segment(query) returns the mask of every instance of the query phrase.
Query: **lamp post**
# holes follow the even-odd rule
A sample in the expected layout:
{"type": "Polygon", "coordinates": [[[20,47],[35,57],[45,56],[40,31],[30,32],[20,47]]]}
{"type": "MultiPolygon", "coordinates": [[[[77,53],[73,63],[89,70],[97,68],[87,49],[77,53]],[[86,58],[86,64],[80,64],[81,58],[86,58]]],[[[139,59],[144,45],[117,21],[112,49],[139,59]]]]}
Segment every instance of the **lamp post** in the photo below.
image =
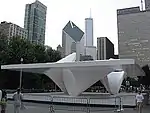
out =
{"type": "MultiPolygon", "coordinates": [[[[19,87],[21,91],[22,83],[22,69],[21,67],[20,74],[20,82],[19,87]]],[[[23,62],[23,58],[20,59],[21,65],[23,62]]]]}

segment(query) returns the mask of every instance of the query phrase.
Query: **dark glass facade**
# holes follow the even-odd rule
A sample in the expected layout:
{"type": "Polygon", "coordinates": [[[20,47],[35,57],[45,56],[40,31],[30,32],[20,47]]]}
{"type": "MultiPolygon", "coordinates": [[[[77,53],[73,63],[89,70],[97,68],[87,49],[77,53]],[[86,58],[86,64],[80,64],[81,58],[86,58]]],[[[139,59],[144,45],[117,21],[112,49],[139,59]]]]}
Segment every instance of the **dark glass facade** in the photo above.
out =
{"type": "Polygon", "coordinates": [[[106,59],[114,58],[114,44],[108,39],[106,39],[106,59]]]}
{"type": "Polygon", "coordinates": [[[106,37],[99,37],[97,40],[97,55],[98,53],[97,57],[99,57],[96,59],[100,60],[104,60],[112,58],[114,58],[114,44],[106,37]]]}
{"type": "Polygon", "coordinates": [[[38,1],[35,2],[31,4],[27,4],[26,7],[25,13],[25,17],[24,26],[26,30],[27,28],[28,34],[28,38],[31,42],[40,44],[44,44],[45,42],[45,33],[46,19],[46,15],[47,7],[40,2],[38,1]]]}

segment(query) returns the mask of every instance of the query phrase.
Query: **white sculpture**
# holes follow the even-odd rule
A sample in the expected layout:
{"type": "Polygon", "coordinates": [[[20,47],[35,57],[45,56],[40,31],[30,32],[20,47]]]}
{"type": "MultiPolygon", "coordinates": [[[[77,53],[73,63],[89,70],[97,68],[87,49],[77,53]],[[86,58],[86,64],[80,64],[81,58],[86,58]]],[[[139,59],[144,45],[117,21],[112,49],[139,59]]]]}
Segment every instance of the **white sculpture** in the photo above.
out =
{"type": "Polygon", "coordinates": [[[76,58],[76,53],[72,53],[72,54],[66,57],[55,63],[47,63],[27,64],[21,64],[9,65],[5,65],[1,66],[1,69],[8,69],[20,71],[20,69],[25,72],[40,73],[44,74],[43,73],[53,80],[62,91],[72,96],[77,96],[87,89],[95,83],[100,80],[101,80],[108,92],[112,94],[117,94],[119,90],[125,74],[128,69],[130,72],[130,76],[133,76],[132,72],[134,69],[134,74],[138,69],[137,73],[133,75],[138,76],[144,76],[142,69],[140,69],[138,65],[136,65],[134,60],[132,59],[108,60],[88,61],[83,61],[85,62],[79,61],[75,62],[76,58]],[[121,71],[115,72],[113,71],[117,69],[121,71]],[[129,70],[128,67],[132,68],[132,70],[129,70]]]}
{"type": "Polygon", "coordinates": [[[119,91],[124,78],[124,76],[127,74],[123,71],[119,71],[121,72],[112,72],[110,73],[101,80],[101,81],[107,90],[110,94],[117,94],[119,91]]]}

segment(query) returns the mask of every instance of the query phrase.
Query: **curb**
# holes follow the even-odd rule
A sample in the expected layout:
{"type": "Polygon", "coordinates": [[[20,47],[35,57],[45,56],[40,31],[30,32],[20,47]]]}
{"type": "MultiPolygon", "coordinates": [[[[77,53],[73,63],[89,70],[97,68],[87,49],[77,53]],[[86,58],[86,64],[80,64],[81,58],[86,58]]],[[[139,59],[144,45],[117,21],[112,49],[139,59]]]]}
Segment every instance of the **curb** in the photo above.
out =
{"type": "MultiPolygon", "coordinates": [[[[110,108],[115,107],[118,105],[114,105],[100,104],[92,104],[86,105],[88,104],[74,103],[70,103],[56,102],[45,101],[35,100],[23,100],[23,102],[29,102],[33,103],[46,104],[60,105],[76,106],[82,106],[95,107],[112,107],[110,108]]],[[[131,105],[123,105],[123,108],[134,108],[137,106],[131,105]]],[[[13,101],[13,99],[12,98],[8,98],[8,100],[13,101]]]]}

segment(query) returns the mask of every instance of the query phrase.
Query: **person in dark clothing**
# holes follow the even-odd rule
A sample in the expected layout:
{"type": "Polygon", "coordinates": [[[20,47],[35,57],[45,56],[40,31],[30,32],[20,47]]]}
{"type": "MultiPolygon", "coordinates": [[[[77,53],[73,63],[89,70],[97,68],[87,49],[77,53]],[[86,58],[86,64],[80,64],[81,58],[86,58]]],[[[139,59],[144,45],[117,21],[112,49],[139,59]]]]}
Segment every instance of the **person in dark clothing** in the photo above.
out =
{"type": "Polygon", "coordinates": [[[2,90],[2,94],[1,103],[1,113],[5,113],[6,109],[7,97],[7,92],[4,90],[2,90]]]}

